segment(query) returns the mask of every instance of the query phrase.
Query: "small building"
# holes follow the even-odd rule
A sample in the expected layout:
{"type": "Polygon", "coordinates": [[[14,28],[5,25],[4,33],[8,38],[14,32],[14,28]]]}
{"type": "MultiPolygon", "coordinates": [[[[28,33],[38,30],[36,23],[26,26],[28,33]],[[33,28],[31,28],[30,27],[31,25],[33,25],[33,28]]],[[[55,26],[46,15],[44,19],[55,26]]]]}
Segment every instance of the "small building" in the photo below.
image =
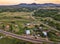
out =
{"type": "Polygon", "coordinates": [[[30,35],[31,31],[30,33],[30,30],[26,30],[25,34],[26,33],[28,35],[30,35]]]}
{"type": "Polygon", "coordinates": [[[6,25],[5,28],[6,31],[9,31],[10,27],[10,25],[6,25]]]}
{"type": "Polygon", "coordinates": [[[45,31],[41,32],[45,35],[43,36],[47,36],[47,32],[45,31]]]}
{"type": "Polygon", "coordinates": [[[9,28],[11,26],[7,25],[6,28],[9,28]]]}
{"type": "Polygon", "coordinates": [[[27,23],[26,26],[30,26],[30,23],[27,23]]]}
{"type": "Polygon", "coordinates": [[[39,29],[42,29],[42,27],[39,27],[39,29]]]}
{"type": "Polygon", "coordinates": [[[43,27],[40,26],[39,29],[39,31],[43,31],[43,27]]]}
{"type": "Polygon", "coordinates": [[[27,23],[26,25],[25,23],[25,27],[32,28],[35,26],[31,23],[27,23]]]}
{"type": "Polygon", "coordinates": [[[15,27],[18,27],[18,25],[15,25],[15,27]]]}
{"type": "Polygon", "coordinates": [[[0,39],[4,38],[2,37],[4,36],[0,36],[0,39]]]}
{"type": "Polygon", "coordinates": [[[40,34],[37,34],[38,37],[40,37],[40,34]]]}

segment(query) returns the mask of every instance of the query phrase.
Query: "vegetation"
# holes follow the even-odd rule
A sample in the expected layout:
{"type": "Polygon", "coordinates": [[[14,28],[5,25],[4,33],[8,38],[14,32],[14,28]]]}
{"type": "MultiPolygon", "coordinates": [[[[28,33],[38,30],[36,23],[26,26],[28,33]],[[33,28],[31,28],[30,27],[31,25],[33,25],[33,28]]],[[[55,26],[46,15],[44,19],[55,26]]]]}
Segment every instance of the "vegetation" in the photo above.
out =
{"type": "Polygon", "coordinates": [[[58,9],[41,9],[37,11],[36,11],[34,15],[35,16],[46,17],[50,17],[56,20],[60,21],[60,10],[58,9]]]}
{"type": "Polygon", "coordinates": [[[34,44],[32,43],[21,40],[16,39],[11,37],[6,36],[2,34],[0,34],[0,36],[2,36],[4,37],[0,39],[0,44],[34,44]]]}
{"type": "MultiPolygon", "coordinates": [[[[34,14],[31,18],[32,13],[30,12],[32,12],[37,9],[25,8],[16,8],[18,9],[14,8],[9,8],[11,9],[7,8],[6,9],[4,8],[0,8],[0,29],[2,29],[6,31],[10,31],[9,32],[21,35],[26,35],[25,32],[25,30],[30,30],[31,32],[31,34],[29,35],[35,36],[36,34],[36,37],[39,33],[40,36],[37,37],[46,38],[42,32],[45,31],[47,31],[47,36],[48,40],[55,42],[59,42],[57,41],[60,40],[60,37],[59,32],[53,31],[55,30],[52,30],[48,27],[47,27],[40,23],[38,23],[38,21],[41,22],[40,21],[45,24],[58,30],[59,31],[60,31],[60,10],[56,9],[39,9],[38,11],[34,12],[34,14]],[[33,17],[37,20],[33,20],[32,18],[33,17]],[[39,29],[39,27],[42,27],[42,29],[39,29]],[[29,23],[31,24],[27,26],[28,23],[29,23]],[[56,34],[57,33],[59,34],[56,34]]],[[[11,38],[7,37],[5,38],[4,38],[0,40],[0,44],[33,44],[31,43],[28,42],[28,43],[25,41],[15,39],[10,37],[11,38]],[[9,43],[7,43],[8,40],[9,43]]],[[[45,44],[44,42],[43,44],[45,44]]],[[[5,36],[5,35],[4,34],[4,36],[5,36]]]]}

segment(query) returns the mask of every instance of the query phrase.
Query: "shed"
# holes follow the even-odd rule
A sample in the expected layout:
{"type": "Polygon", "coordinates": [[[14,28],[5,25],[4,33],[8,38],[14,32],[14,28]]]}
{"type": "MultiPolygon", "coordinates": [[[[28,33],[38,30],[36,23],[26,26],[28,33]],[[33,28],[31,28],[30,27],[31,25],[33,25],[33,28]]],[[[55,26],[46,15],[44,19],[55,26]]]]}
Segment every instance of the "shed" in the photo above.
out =
{"type": "Polygon", "coordinates": [[[31,31],[30,33],[30,30],[26,30],[25,34],[26,33],[28,35],[30,35],[31,31]]]}

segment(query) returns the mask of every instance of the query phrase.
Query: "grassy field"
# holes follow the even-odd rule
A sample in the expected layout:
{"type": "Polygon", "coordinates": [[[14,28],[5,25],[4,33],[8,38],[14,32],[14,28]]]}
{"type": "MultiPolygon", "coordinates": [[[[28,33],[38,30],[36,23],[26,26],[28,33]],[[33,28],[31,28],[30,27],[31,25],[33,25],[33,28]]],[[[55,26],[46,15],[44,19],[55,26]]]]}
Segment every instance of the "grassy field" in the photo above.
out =
{"type": "MultiPolygon", "coordinates": [[[[25,22],[26,23],[30,23],[28,22],[34,21],[30,19],[30,14],[32,13],[28,12],[2,12],[1,14],[0,12],[1,17],[0,15],[0,20],[1,24],[0,22],[0,28],[3,28],[3,24],[5,26],[4,29],[8,24],[9,26],[12,25],[13,32],[14,31],[15,31],[19,33],[21,34],[23,31],[25,30],[23,30],[25,22]],[[18,25],[18,27],[15,27],[15,25],[18,25]],[[21,32],[21,33],[20,33],[20,32],[21,32]]],[[[10,29],[9,27],[8,30],[10,29]]]]}
{"type": "MultiPolygon", "coordinates": [[[[39,28],[39,26],[42,26],[43,27],[43,31],[48,30],[50,32],[48,33],[48,38],[49,40],[56,42],[57,40],[60,40],[60,37],[56,35],[57,32],[54,31],[53,30],[50,30],[50,28],[38,23],[38,20],[39,22],[41,21],[42,23],[46,24],[46,22],[49,23],[47,25],[53,27],[53,28],[58,27],[58,28],[55,28],[60,31],[60,21],[59,20],[56,20],[54,18],[49,17],[50,16],[50,12],[53,13],[51,12],[52,10],[48,12],[49,15],[45,17],[43,14],[46,14],[46,12],[44,12],[44,10],[42,11],[42,10],[39,11],[36,14],[38,14],[36,16],[34,16],[36,18],[36,20],[34,20],[31,18],[31,12],[2,12],[0,13],[0,29],[6,30],[5,31],[8,31],[16,34],[22,35],[25,34],[25,24],[27,24],[27,23],[32,23],[32,26],[30,27],[30,28],[28,26],[27,29],[29,29],[29,30],[33,30],[36,34],[41,34],[41,36],[40,37],[44,38],[41,30],[41,33],[40,33],[40,30],[34,30],[34,29],[38,29],[39,28]],[[38,24],[37,26],[33,26],[33,24],[38,24]],[[40,12],[42,12],[40,13],[40,12]],[[41,14],[41,16],[40,15],[41,14]],[[31,27],[33,27],[31,28],[31,27]],[[38,15],[38,16],[37,16],[38,15]],[[32,22],[33,22],[33,23],[32,22]]],[[[26,43],[26,42],[24,42],[24,41],[22,42],[22,40],[18,40],[10,37],[10,38],[7,37],[0,40],[0,44],[32,44],[32,43],[26,43]],[[21,41],[21,42],[20,41],[21,41]]],[[[56,10],[53,11],[55,15],[55,12],[54,11],[56,10]]],[[[33,34],[33,32],[32,33],[33,34]]],[[[45,10],[46,11],[46,10],[45,10]]],[[[48,11],[48,10],[47,10],[48,11]]]]}

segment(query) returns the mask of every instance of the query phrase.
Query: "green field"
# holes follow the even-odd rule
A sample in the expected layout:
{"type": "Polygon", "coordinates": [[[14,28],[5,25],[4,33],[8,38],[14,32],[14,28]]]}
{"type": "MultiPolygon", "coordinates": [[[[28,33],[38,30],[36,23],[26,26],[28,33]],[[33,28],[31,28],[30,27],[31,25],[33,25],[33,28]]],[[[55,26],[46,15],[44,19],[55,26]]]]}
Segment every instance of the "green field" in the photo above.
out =
{"type": "Polygon", "coordinates": [[[25,23],[29,23],[29,22],[33,21],[32,19],[30,19],[30,15],[31,13],[30,12],[2,12],[2,13],[0,13],[1,16],[0,16],[0,21],[1,23],[0,23],[0,28],[3,28],[4,27],[4,30],[6,26],[8,25],[13,28],[12,29],[11,28],[8,28],[8,32],[9,30],[16,31],[16,32],[21,34],[24,30],[23,28],[24,28],[24,25],[25,23]],[[18,27],[15,27],[15,25],[18,25],[18,27]],[[21,33],[20,32],[21,32],[21,33]]]}
{"type": "MultiPolygon", "coordinates": [[[[10,12],[10,11],[2,12],[0,13],[0,29],[6,30],[5,31],[8,31],[12,33],[19,34],[19,35],[24,35],[25,34],[25,30],[27,30],[27,29],[31,31],[33,31],[33,32],[31,32],[31,35],[33,36],[34,33],[37,35],[37,34],[40,34],[40,36],[39,37],[46,38],[46,37],[44,37],[44,35],[43,35],[42,31],[49,31],[47,36],[48,40],[53,41],[53,42],[60,42],[60,35],[58,35],[60,32],[55,31],[57,30],[60,31],[60,15],[59,12],[60,12],[60,10],[57,9],[41,9],[37,11],[37,10],[34,12],[34,15],[32,14],[33,11],[27,12],[27,11],[21,11],[21,12],[17,12],[15,11],[15,12],[10,12]],[[29,27],[29,26],[25,27],[25,24],[27,24],[27,23],[31,23],[31,26],[29,27]],[[38,30],[41,25],[43,27],[43,30],[42,31],[41,30],[38,30]],[[54,30],[48,27],[49,26],[55,29],[56,29],[56,30],[54,30]],[[41,21],[43,24],[40,23],[41,21]],[[33,18],[35,18],[34,20],[33,18]],[[33,24],[35,24],[34,26],[33,24]],[[35,29],[37,29],[36,31],[35,29]],[[33,15],[33,16],[30,15],[33,15]],[[42,25],[45,24],[45,25],[42,25]],[[47,26],[44,26],[47,25],[47,26]],[[55,33],[58,33],[58,34],[55,33]],[[32,17],[34,17],[32,18],[32,17]],[[33,32],[35,32],[33,33],[33,32]]],[[[12,38],[11,37],[9,38],[9,37],[7,37],[0,40],[0,44],[32,44],[32,43],[26,43],[25,41],[22,42],[22,40],[17,40],[17,39],[12,38]]]]}

